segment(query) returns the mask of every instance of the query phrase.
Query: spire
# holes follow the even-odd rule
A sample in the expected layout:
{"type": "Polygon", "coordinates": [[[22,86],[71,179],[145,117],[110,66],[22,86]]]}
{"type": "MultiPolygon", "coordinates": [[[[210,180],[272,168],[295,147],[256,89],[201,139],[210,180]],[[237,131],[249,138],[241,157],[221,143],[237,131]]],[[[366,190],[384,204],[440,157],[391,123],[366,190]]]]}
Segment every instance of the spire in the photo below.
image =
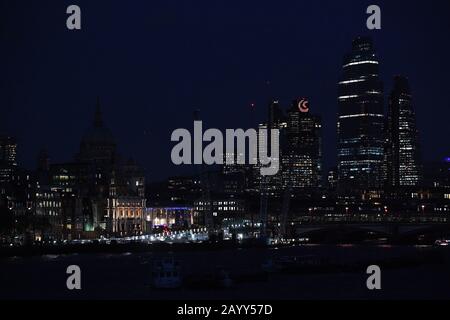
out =
{"type": "Polygon", "coordinates": [[[94,120],[94,127],[99,128],[103,127],[102,112],[101,113],[100,99],[101,98],[97,97],[97,103],[95,115],[94,120]]]}

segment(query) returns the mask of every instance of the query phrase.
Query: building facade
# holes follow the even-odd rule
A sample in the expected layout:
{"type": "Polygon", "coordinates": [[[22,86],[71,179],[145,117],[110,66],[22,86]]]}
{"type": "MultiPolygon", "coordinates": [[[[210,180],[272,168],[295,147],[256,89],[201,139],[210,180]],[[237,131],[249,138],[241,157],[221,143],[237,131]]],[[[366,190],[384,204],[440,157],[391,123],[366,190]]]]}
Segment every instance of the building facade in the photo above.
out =
{"type": "Polygon", "coordinates": [[[386,129],[386,173],[387,185],[392,187],[415,186],[420,185],[422,175],[421,170],[418,131],[416,125],[416,118],[412,103],[412,98],[409,84],[407,78],[398,75],[394,80],[394,87],[389,98],[388,113],[386,129]]]}
{"type": "Polygon", "coordinates": [[[220,226],[224,220],[231,221],[241,221],[245,218],[246,204],[245,200],[240,199],[224,198],[218,198],[218,197],[211,200],[199,200],[194,202],[193,222],[196,225],[204,226],[205,215],[211,212],[213,220],[214,226],[220,226]]]}
{"type": "Polygon", "coordinates": [[[164,227],[170,227],[186,228],[190,227],[193,223],[193,214],[194,210],[193,207],[150,207],[146,209],[146,219],[149,223],[151,228],[164,227]]]}
{"type": "Polygon", "coordinates": [[[287,114],[287,119],[286,140],[283,149],[282,165],[283,169],[283,184],[285,188],[290,186],[293,190],[314,189],[322,187],[322,151],[321,122],[320,117],[311,114],[310,111],[302,112],[299,108],[300,100],[295,100],[287,114]]]}
{"type": "Polygon", "coordinates": [[[379,61],[370,38],[358,37],[353,42],[352,51],[344,57],[342,76],[338,86],[338,120],[337,124],[338,140],[338,159],[339,191],[341,195],[358,195],[365,191],[381,189],[383,182],[384,137],[383,85],[379,75],[379,61]]]}
{"type": "Polygon", "coordinates": [[[13,137],[0,135],[0,183],[6,183],[11,182],[14,176],[15,171],[17,167],[17,143],[13,137]]]}

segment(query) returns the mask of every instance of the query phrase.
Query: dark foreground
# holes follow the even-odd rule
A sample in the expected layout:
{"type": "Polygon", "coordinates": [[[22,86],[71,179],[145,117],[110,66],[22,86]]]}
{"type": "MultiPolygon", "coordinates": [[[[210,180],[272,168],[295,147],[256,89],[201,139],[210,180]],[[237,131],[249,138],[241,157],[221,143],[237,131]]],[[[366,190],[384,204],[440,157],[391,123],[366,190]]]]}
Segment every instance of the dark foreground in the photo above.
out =
{"type": "Polygon", "coordinates": [[[321,245],[284,248],[276,249],[258,248],[192,251],[168,252],[84,254],[46,255],[30,257],[13,257],[0,259],[0,299],[144,299],[159,300],[172,299],[181,300],[204,299],[259,299],[266,300],[291,299],[450,299],[450,266],[447,249],[440,249],[409,246],[327,246],[321,245]],[[157,290],[150,286],[151,262],[167,255],[172,255],[181,262],[185,277],[208,274],[219,268],[224,268],[241,280],[228,289],[210,288],[193,288],[186,286],[173,290],[157,290]],[[299,255],[312,255],[352,264],[357,267],[346,270],[328,270],[269,274],[263,277],[254,275],[263,275],[261,266],[266,260],[284,256],[297,256],[299,255]],[[366,284],[367,276],[364,264],[380,260],[382,272],[382,290],[374,292],[367,289],[366,284]],[[66,287],[67,274],[66,270],[69,265],[79,265],[82,271],[82,291],[70,292],[66,287]],[[428,258],[438,256],[443,259],[428,258]]]}

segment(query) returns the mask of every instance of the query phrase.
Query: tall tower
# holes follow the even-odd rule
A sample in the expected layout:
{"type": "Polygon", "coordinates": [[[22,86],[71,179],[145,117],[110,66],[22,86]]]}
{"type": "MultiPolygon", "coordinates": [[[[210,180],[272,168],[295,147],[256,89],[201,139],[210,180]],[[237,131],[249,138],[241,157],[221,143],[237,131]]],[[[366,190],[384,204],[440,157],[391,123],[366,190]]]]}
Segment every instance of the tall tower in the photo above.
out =
{"type": "Polygon", "coordinates": [[[12,166],[16,166],[17,164],[17,144],[15,140],[15,139],[9,136],[0,136],[0,161],[5,164],[11,165],[12,166]]]}
{"type": "Polygon", "coordinates": [[[412,104],[412,98],[408,79],[402,76],[396,76],[394,80],[394,87],[390,95],[389,100],[387,126],[386,149],[387,184],[394,187],[405,186],[416,186],[420,183],[421,177],[419,140],[415,114],[412,104]]]}
{"type": "MultiPolygon", "coordinates": [[[[302,112],[299,108],[300,100],[295,100],[287,115],[287,126],[285,150],[283,150],[283,182],[285,187],[291,187],[293,191],[306,188],[317,188],[322,186],[322,150],[321,141],[321,118],[311,114],[310,111],[302,112]]],[[[301,100],[306,102],[306,99],[301,100]]]]}
{"type": "Polygon", "coordinates": [[[280,129],[283,125],[284,120],[284,116],[283,111],[278,100],[274,99],[272,99],[269,105],[268,112],[268,122],[269,128],[276,129],[280,129]]]}
{"type": "Polygon", "coordinates": [[[360,195],[363,191],[380,189],[382,185],[382,173],[384,153],[384,134],[383,85],[379,75],[379,61],[370,38],[358,37],[353,42],[352,51],[344,57],[342,77],[338,87],[339,91],[338,104],[338,120],[337,124],[338,136],[338,160],[339,190],[341,195],[360,195]]]}
{"type": "MultiPolygon", "coordinates": [[[[271,195],[281,191],[282,183],[282,173],[281,160],[283,151],[281,147],[283,140],[284,132],[286,128],[285,116],[282,107],[277,99],[271,99],[268,108],[268,116],[267,123],[262,123],[258,125],[258,153],[268,154],[269,156],[273,157],[272,146],[276,145],[272,139],[271,134],[271,130],[279,130],[280,134],[279,138],[279,142],[276,148],[279,148],[278,159],[275,159],[279,162],[280,170],[276,175],[264,177],[265,187],[271,195]],[[261,131],[268,131],[266,136],[261,135],[261,131]]],[[[254,187],[259,188],[263,179],[260,172],[262,166],[257,159],[252,159],[258,163],[253,165],[252,184],[254,187]]]]}
{"type": "Polygon", "coordinates": [[[17,144],[14,138],[7,136],[0,136],[0,183],[5,182],[11,182],[14,173],[17,167],[17,144]]]}

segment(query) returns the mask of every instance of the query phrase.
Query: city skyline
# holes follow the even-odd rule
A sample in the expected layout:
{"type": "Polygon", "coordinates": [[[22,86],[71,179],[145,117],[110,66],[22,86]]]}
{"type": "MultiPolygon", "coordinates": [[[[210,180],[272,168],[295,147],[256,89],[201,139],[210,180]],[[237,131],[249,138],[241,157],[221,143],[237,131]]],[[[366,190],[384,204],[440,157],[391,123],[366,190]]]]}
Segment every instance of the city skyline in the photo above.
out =
{"type": "MultiPolygon", "coordinates": [[[[183,18],[181,22],[171,21],[169,30],[160,20],[147,18],[161,29],[141,27],[136,30],[127,24],[121,26],[120,40],[129,31],[137,32],[129,46],[158,56],[157,60],[141,59],[143,69],[148,71],[149,79],[139,72],[125,85],[124,79],[130,75],[124,66],[133,66],[131,57],[94,49],[88,54],[79,54],[75,45],[99,40],[105,48],[114,48],[111,37],[120,29],[107,19],[115,16],[117,7],[113,3],[108,15],[100,15],[98,19],[112,30],[94,28],[87,36],[83,30],[77,35],[69,35],[65,41],[66,33],[50,31],[51,36],[62,40],[61,54],[49,68],[49,75],[44,76],[32,67],[29,71],[48,85],[43,86],[23,80],[7,65],[0,89],[0,103],[4,116],[0,122],[1,131],[18,138],[20,163],[30,169],[34,167],[40,149],[45,146],[54,162],[64,162],[71,158],[94,110],[96,97],[101,96],[106,122],[116,136],[124,154],[135,154],[138,162],[146,168],[147,178],[151,181],[162,180],[173,175],[192,174],[192,169],[175,167],[170,164],[170,150],[167,146],[171,131],[179,127],[185,127],[191,123],[193,110],[201,108],[207,127],[255,127],[266,118],[267,103],[272,96],[277,97],[285,110],[294,97],[308,96],[315,112],[323,118],[324,172],[336,164],[336,136],[337,92],[336,83],[340,75],[341,59],[353,38],[359,34],[368,34],[372,37],[382,60],[381,75],[387,92],[392,86],[392,75],[403,74],[410,79],[425,161],[438,160],[448,156],[448,149],[438,138],[438,132],[431,127],[438,124],[446,135],[447,101],[445,97],[445,70],[450,67],[444,58],[449,49],[446,43],[438,41],[448,22],[439,16],[432,16],[428,10],[419,10],[424,21],[434,21],[431,26],[410,24],[408,19],[397,25],[392,23],[398,14],[416,16],[419,11],[396,4],[383,3],[383,29],[375,32],[364,31],[365,3],[346,8],[346,12],[336,4],[323,0],[319,5],[298,4],[299,8],[308,9],[312,14],[305,23],[310,23],[317,29],[314,35],[304,33],[301,27],[277,20],[269,20],[271,5],[263,3],[257,14],[249,16],[255,24],[242,24],[245,13],[253,12],[246,6],[242,14],[236,14],[236,22],[226,24],[234,30],[239,26],[247,34],[261,34],[272,40],[284,34],[277,43],[280,49],[292,46],[291,53],[274,49],[259,37],[247,43],[241,36],[233,46],[230,39],[219,27],[231,8],[219,14],[216,7],[207,7],[192,16],[202,18],[207,12],[220,19],[217,23],[208,21],[209,27],[219,32],[211,43],[200,43],[203,34],[190,33],[191,46],[184,43],[189,49],[180,51],[175,60],[173,55],[164,60],[160,54],[170,50],[170,45],[154,48],[136,41],[146,34],[162,37],[176,26],[185,26],[189,30],[196,30],[195,25],[183,18]],[[56,71],[70,57],[76,58],[75,76],[69,78],[66,85],[54,82],[58,78],[65,77],[56,71]],[[231,50],[232,74],[224,70],[222,65],[212,73],[205,71],[218,60],[228,63],[226,52],[220,53],[223,45],[231,50]],[[403,37],[401,44],[394,42],[402,27],[422,29],[414,38],[403,37]],[[113,58],[123,64],[113,82],[107,78],[113,58]],[[428,60],[429,68],[425,69],[419,63],[429,56],[429,49],[439,45],[440,50],[433,50],[434,59],[428,60]],[[358,31],[355,22],[346,25],[344,17],[361,17],[361,26],[358,31]],[[206,47],[214,53],[211,57],[203,54],[201,60],[194,55],[206,47]],[[31,93],[26,101],[20,97],[21,89],[31,93]],[[167,69],[164,73],[154,65],[158,61],[167,69]],[[21,119],[26,119],[27,126],[14,126],[21,119]],[[251,46],[255,47],[255,55],[247,56],[251,46]],[[122,129],[124,123],[131,124],[126,131],[122,129]],[[83,65],[95,66],[90,72],[83,65]],[[64,144],[57,138],[64,134],[64,144]],[[120,111],[123,105],[131,112],[120,111]],[[303,44],[308,44],[308,50],[302,50],[303,44]],[[266,54],[262,49],[266,46],[270,49],[266,54]],[[440,60],[439,69],[433,66],[440,60]],[[212,83],[210,91],[205,83],[212,83]],[[103,56],[108,63],[99,61],[103,56]],[[103,35],[108,36],[104,39],[96,38],[103,35]],[[187,63],[191,57],[194,64],[187,63]],[[257,110],[252,112],[252,104],[257,110]],[[334,30],[331,25],[340,27],[334,30]],[[124,86],[118,91],[119,84],[124,86]]],[[[50,8],[48,20],[35,30],[21,29],[20,34],[26,37],[36,34],[44,43],[48,41],[44,32],[57,22],[50,8]]],[[[91,25],[89,15],[90,10],[98,13],[97,5],[81,3],[87,11],[87,30],[91,25]]],[[[154,18],[172,8],[159,4],[151,11],[154,18]]],[[[48,50],[31,56],[34,61],[52,56],[48,50]]],[[[18,23],[5,16],[4,25],[6,32],[18,23]]],[[[33,49],[33,42],[23,46],[20,40],[16,50],[33,49]]],[[[25,14],[38,13],[44,9],[32,5],[25,14]]],[[[11,11],[13,16],[16,8],[14,4],[8,3],[2,12],[11,11]]],[[[276,9],[284,16],[288,15],[289,5],[276,9]]],[[[26,56],[22,53],[10,61],[22,61],[26,56]]],[[[0,54],[6,58],[11,57],[12,52],[8,50],[0,54]]],[[[448,4],[437,2],[435,6],[442,6],[442,12],[448,4]]],[[[127,9],[128,14],[137,14],[135,10],[127,9]]],[[[12,41],[11,37],[6,37],[4,41],[12,41]]],[[[140,56],[139,51],[131,51],[140,56]]]]}
{"type": "MultiPolygon", "coordinates": [[[[380,102],[383,107],[383,111],[382,115],[386,118],[386,121],[390,121],[388,119],[390,114],[389,114],[392,102],[393,96],[395,94],[395,90],[400,90],[397,86],[407,86],[402,90],[406,90],[410,101],[414,93],[411,93],[411,89],[410,89],[407,77],[402,75],[396,75],[392,78],[396,78],[393,87],[392,92],[387,91],[387,93],[383,93],[382,89],[382,101],[386,95],[387,102],[380,102]],[[401,79],[405,83],[398,84],[401,79]],[[389,110],[384,109],[385,104],[389,110]]],[[[284,107],[279,105],[281,104],[277,98],[273,103],[276,105],[280,114],[279,116],[284,116],[284,113],[289,120],[289,115],[293,110],[295,111],[298,107],[298,100],[294,100],[289,108],[284,107]]],[[[96,108],[94,112],[94,126],[103,127],[104,123],[103,123],[100,99],[100,97],[97,97],[96,108]]],[[[17,162],[17,157],[20,158],[17,151],[17,145],[18,145],[16,137],[3,133],[2,139],[8,139],[12,141],[15,141],[16,147],[14,150],[15,154],[16,166],[22,164],[17,162]]],[[[26,169],[32,170],[37,169],[39,165],[39,157],[43,151],[52,152],[44,148],[38,151],[39,152],[36,158],[35,167],[26,169]]],[[[338,163],[332,164],[328,167],[324,169],[320,166],[321,175],[326,175],[328,170],[332,170],[338,163]]],[[[265,128],[266,123],[272,121],[270,113],[269,117],[263,121],[258,122],[260,123],[259,126],[256,122],[254,128],[258,128],[258,125],[261,129],[261,122],[265,128]]],[[[107,129],[108,125],[105,125],[105,130],[109,131],[103,134],[107,135],[112,141],[114,141],[114,134],[111,130],[107,129]]],[[[159,181],[164,180],[173,176],[175,176],[169,173],[168,175],[158,180],[151,180],[151,182],[155,182],[159,181]]],[[[440,158],[434,159],[433,158],[434,162],[439,162],[449,158],[447,157],[440,158]]],[[[341,79],[339,82],[339,84],[345,83],[345,86],[348,82],[352,82],[354,80],[345,81],[341,79]]],[[[382,130],[383,135],[389,134],[387,131],[387,127],[382,130]]],[[[419,146],[417,152],[419,152],[419,159],[423,158],[420,152],[420,148],[419,146]]],[[[77,159],[80,155],[75,153],[74,154],[73,158],[77,159]]],[[[362,38],[357,36],[354,40],[354,42],[362,38]]],[[[413,115],[414,126],[416,121],[414,114],[413,115]]],[[[91,129],[87,129],[84,135],[86,135],[91,129]]],[[[62,162],[70,161],[72,159],[70,158],[62,162]]],[[[377,188],[381,188],[382,184],[379,184],[377,188]]],[[[268,107],[270,112],[271,108],[270,103],[268,107]]],[[[338,131],[336,137],[340,136],[338,131]]],[[[337,122],[339,124],[339,114],[337,122]]],[[[322,135],[320,135],[320,139],[323,139],[322,135]]],[[[184,165],[188,167],[193,165],[184,165]]],[[[369,39],[364,37],[361,39],[369,39]]],[[[388,122],[386,122],[386,126],[388,126],[388,122]]],[[[57,164],[59,162],[51,162],[57,164]]],[[[379,63],[377,59],[377,66],[379,63]]],[[[311,117],[317,117],[316,115],[311,117]]],[[[115,144],[115,142],[111,142],[111,143],[115,144]]],[[[50,157],[48,161],[51,161],[50,157]]],[[[392,184],[397,186],[398,184],[392,184]]],[[[349,116],[343,116],[346,117],[351,117],[349,116]]],[[[192,174],[187,173],[186,175],[192,174]]],[[[338,96],[338,101],[340,98],[338,96]]],[[[409,101],[409,106],[411,103],[409,101]]],[[[384,120],[382,118],[382,123],[384,120]]],[[[417,132],[421,131],[419,129],[417,132]]],[[[337,151],[339,154],[339,149],[337,151]]],[[[380,85],[383,87],[383,84],[380,85]]],[[[319,144],[322,145],[322,142],[319,144]]],[[[20,150],[20,146],[18,149],[20,150]]],[[[342,92],[341,95],[342,98],[342,92]]]]}
{"type": "Polygon", "coordinates": [[[63,300],[130,299],[158,301],[174,300],[178,309],[160,308],[166,316],[256,316],[255,307],[268,316],[283,310],[271,301],[307,299],[444,299],[450,297],[448,282],[450,258],[450,130],[449,76],[450,72],[449,0],[435,0],[431,3],[379,0],[340,1],[330,0],[275,2],[271,0],[249,1],[197,0],[191,3],[174,0],[131,1],[105,0],[0,0],[0,245],[0,299],[58,299],[63,300]],[[255,305],[233,303],[253,298],[255,305]]]}
{"type": "MultiPolygon", "coordinates": [[[[392,100],[402,98],[395,95],[397,91],[397,95],[407,95],[408,99],[407,108],[411,108],[411,103],[414,107],[414,102],[410,102],[414,99],[410,98],[414,95],[409,87],[408,78],[402,75],[395,75],[393,89],[389,92],[385,94],[387,102],[382,101],[381,106],[387,105],[388,110],[383,110],[383,119],[381,119],[382,129],[380,132],[382,133],[382,140],[392,138],[392,129],[388,129],[396,123],[390,125],[392,115],[391,114],[392,104],[398,103],[400,102],[392,100]]],[[[298,113],[299,103],[300,99],[295,100],[291,102],[291,106],[288,108],[281,107],[278,99],[274,99],[273,102],[269,103],[266,111],[270,111],[268,117],[262,121],[255,123],[255,126],[249,128],[257,128],[261,129],[268,128],[275,128],[283,130],[286,126],[289,128],[292,127],[286,124],[290,122],[291,124],[300,120],[298,119],[293,121],[292,116],[298,113]],[[280,119],[276,119],[277,123],[275,125],[272,123],[274,115],[272,114],[274,104],[277,109],[277,113],[275,117],[281,117],[280,119]],[[273,124],[269,127],[267,126],[268,122],[273,124]]],[[[60,162],[53,162],[48,154],[52,151],[45,148],[40,149],[37,155],[34,167],[28,168],[22,165],[16,158],[20,158],[20,152],[16,151],[20,149],[20,145],[17,141],[17,138],[2,132],[1,138],[6,141],[10,141],[14,146],[14,165],[29,170],[39,169],[42,153],[45,152],[49,162],[53,164],[59,164],[74,160],[78,161],[83,159],[82,152],[78,153],[74,152],[72,157],[69,158],[60,162]]],[[[316,122],[315,126],[319,128],[317,137],[320,141],[318,146],[320,155],[320,159],[316,166],[318,166],[318,171],[321,178],[316,182],[317,186],[321,185],[325,178],[329,170],[334,170],[335,167],[338,167],[339,162],[330,165],[329,167],[323,168],[322,163],[322,153],[323,137],[321,127],[321,117],[314,113],[314,108],[307,110],[307,113],[299,113],[301,115],[300,119],[314,119],[312,121],[316,122]]],[[[103,128],[104,132],[101,133],[102,138],[106,138],[109,140],[108,145],[109,143],[114,150],[114,154],[119,148],[116,143],[114,134],[103,121],[102,106],[100,101],[100,97],[97,97],[96,106],[94,113],[94,128],[103,128]]],[[[414,152],[414,156],[419,158],[419,163],[414,162],[414,166],[421,166],[425,163],[434,162],[438,163],[448,160],[448,157],[436,158],[432,161],[422,162],[422,157],[419,139],[419,135],[420,129],[416,129],[416,120],[413,107],[412,112],[412,119],[407,121],[412,121],[414,128],[417,132],[416,137],[412,138],[415,147],[414,152]]],[[[410,185],[417,185],[417,183],[409,184],[404,183],[402,184],[392,182],[393,178],[389,176],[389,171],[395,170],[392,168],[383,168],[388,176],[384,176],[381,173],[381,166],[379,176],[383,179],[391,180],[388,184],[393,186],[410,185]]],[[[83,149],[85,136],[91,134],[92,134],[92,128],[88,128],[84,133],[81,142],[81,150],[83,149]]],[[[168,173],[167,175],[157,180],[151,180],[148,182],[159,182],[178,175],[168,173]]],[[[337,116],[337,129],[339,129],[339,122],[343,120],[340,118],[354,118],[354,116],[345,115],[337,116]]],[[[355,80],[344,80],[340,79],[339,85],[350,83],[355,80]]],[[[186,176],[195,175],[195,169],[191,170],[193,172],[188,172],[182,175],[186,176]]],[[[383,182],[380,181],[374,188],[378,189],[383,187],[383,182]]],[[[391,158],[385,159],[381,159],[380,166],[384,162],[393,160],[391,155],[391,158]]],[[[361,39],[371,39],[366,37],[356,37],[353,42],[358,41],[361,39]]],[[[386,142],[379,140],[383,148],[388,148],[386,142]]],[[[189,165],[182,165],[180,166],[196,168],[194,164],[189,165]]],[[[219,170],[214,166],[210,166],[212,170],[219,170]]],[[[299,137],[306,141],[309,137],[299,137]]],[[[339,136],[339,130],[337,130],[336,137],[337,139],[339,136]]],[[[128,155],[129,159],[134,159],[134,156],[128,155]]],[[[397,114],[396,122],[400,121],[397,114]]],[[[389,150],[385,150],[387,156],[389,150]]],[[[338,148],[337,153],[339,158],[339,150],[338,148]]],[[[338,99],[341,99],[343,92],[338,99]]],[[[398,181],[398,171],[396,174],[398,181]]],[[[138,163],[141,165],[145,166],[145,164],[138,163]]],[[[308,147],[306,144],[305,151],[308,147]]],[[[380,87],[384,87],[382,83],[380,87]]],[[[420,173],[416,173],[416,175],[420,175],[420,173]]],[[[379,63],[377,59],[377,66],[379,63]]],[[[397,165],[399,163],[397,159],[397,165]]],[[[286,182],[284,186],[286,188],[286,182]]],[[[198,112],[199,110],[194,111],[198,112]]]]}

